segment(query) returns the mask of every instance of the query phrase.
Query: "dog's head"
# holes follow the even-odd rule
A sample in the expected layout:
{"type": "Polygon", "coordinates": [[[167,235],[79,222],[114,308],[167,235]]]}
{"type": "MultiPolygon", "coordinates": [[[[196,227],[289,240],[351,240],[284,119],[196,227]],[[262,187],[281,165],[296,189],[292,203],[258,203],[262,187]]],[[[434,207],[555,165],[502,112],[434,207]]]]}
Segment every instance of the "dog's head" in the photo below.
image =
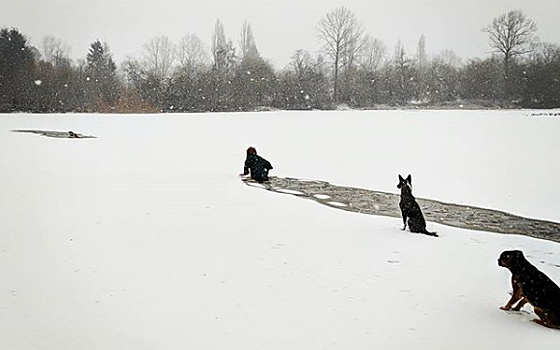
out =
{"type": "Polygon", "coordinates": [[[510,251],[506,251],[502,252],[498,260],[498,265],[502,267],[510,268],[513,267],[518,266],[524,262],[526,260],[524,256],[522,251],[518,250],[514,250],[510,251]]]}
{"type": "Polygon", "coordinates": [[[397,183],[397,188],[402,189],[407,189],[411,191],[412,191],[412,181],[410,173],[405,180],[400,174],[398,175],[399,181],[398,185],[397,183]]]}

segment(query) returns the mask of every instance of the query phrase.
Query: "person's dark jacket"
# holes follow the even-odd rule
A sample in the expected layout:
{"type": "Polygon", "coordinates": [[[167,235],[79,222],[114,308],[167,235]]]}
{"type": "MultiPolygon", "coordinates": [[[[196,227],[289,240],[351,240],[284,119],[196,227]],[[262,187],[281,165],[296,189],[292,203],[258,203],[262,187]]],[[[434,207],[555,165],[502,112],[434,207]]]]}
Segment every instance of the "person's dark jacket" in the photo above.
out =
{"type": "Polygon", "coordinates": [[[244,169],[244,175],[248,175],[250,170],[251,178],[259,182],[268,181],[268,171],[273,169],[272,165],[265,159],[255,154],[248,154],[245,162],[244,169]]]}

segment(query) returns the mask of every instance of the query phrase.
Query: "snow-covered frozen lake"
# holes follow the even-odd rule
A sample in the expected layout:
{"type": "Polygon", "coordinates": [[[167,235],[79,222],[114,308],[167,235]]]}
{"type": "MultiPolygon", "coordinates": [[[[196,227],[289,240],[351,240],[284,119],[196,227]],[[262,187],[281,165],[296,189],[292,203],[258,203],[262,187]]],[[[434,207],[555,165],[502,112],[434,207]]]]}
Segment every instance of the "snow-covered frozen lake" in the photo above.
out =
{"type": "Polygon", "coordinates": [[[336,184],[397,193],[397,174],[412,174],[415,196],[508,211],[520,215],[560,222],[560,165],[557,154],[560,149],[560,118],[531,116],[529,111],[336,111],[167,115],[0,115],[0,177],[3,183],[0,200],[0,349],[18,350],[235,349],[525,349],[558,349],[560,333],[529,322],[535,316],[527,305],[521,313],[508,313],[497,309],[509,300],[510,272],[496,264],[502,250],[522,249],[530,261],[560,284],[560,244],[521,236],[475,232],[428,223],[428,229],[438,231],[440,239],[400,231],[402,220],[350,213],[286,195],[274,194],[248,187],[240,181],[246,147],[252,145],[274,165],[273,175],[325,180],[336,184]],[[59,139],[10,131],[23,129],[69,131],[98,136],[94,139],[59,139]]]}

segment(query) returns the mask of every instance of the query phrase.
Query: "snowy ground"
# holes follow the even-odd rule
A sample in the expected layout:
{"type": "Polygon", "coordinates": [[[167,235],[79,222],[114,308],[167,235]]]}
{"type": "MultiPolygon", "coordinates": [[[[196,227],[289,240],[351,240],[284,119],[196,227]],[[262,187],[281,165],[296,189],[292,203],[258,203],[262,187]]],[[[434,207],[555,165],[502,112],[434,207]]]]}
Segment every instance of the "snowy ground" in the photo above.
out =
{"type": "Polygon", "coordinates": [[[275,175],[326,180],[336,184],[396,192],[397,174],[412,174],[416,196],[499,209],[526,216],[560,221],[560,166],[556,154],[560,147],[560,118],[529,116],[530,112],[406,111],[346,112],[334,112],[120,116],[112,115],[0,115],[0,175],[3,185],[0,195],[0,350],[274,349],[526,349],[558,349],[560,333],[529,322],[534,316],[527,305],[522,313],[508,313],[497,309],[509,299],[510,272],[497,266],[497,256],[505,249],[522,249],[533,263],[560,284],[560,244],[528,238],[463,230],[427,223],[442,236],[437,239],[401,231],[401,220],[348,213],[296,198],[246,187],[239,179],[246,147],[253,144],[275,167],[275,175]],[[58,139],[9,132],[15,129],[71,130],[99,138],[86,140],[58,139]]]}

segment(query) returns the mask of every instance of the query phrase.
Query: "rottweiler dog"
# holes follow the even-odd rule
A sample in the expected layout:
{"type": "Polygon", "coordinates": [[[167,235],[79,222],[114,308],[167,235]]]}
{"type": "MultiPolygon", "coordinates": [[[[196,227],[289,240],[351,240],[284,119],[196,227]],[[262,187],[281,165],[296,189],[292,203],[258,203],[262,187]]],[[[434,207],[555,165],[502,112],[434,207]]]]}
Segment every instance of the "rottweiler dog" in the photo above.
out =
{"type": "Polygon", "coordinates": [[[404,225],[403,230],[405,230],[408,224],[410,231],[414,233],[421,233],[432,236],[438,237],[437,233],[433,232],[428,232],[426,229],[426,223],[421,210],[412,193],[412,181],[410,173],[405,180],[399,173],[399,182],[397,186],[401,191],[401,199],[399,204],[401,211],[404,225]]]}
{"type": "Polygon", "coordinates": [[[560,329],[560,288],[550,278],[540,271],[525,258],[522,251],[516,250],[502,252],[498,260],[498,265],[509,269],[512,274],[512,281],[513,293],[511,298],[505,306],[500,307],[500,309],[518,311],[527,303],[533,306],[535,314],[540,318],[533,320],[537,323],[550,328],[560,329]],[[517,302],[516,306],[512,306],[517,302]]]}

